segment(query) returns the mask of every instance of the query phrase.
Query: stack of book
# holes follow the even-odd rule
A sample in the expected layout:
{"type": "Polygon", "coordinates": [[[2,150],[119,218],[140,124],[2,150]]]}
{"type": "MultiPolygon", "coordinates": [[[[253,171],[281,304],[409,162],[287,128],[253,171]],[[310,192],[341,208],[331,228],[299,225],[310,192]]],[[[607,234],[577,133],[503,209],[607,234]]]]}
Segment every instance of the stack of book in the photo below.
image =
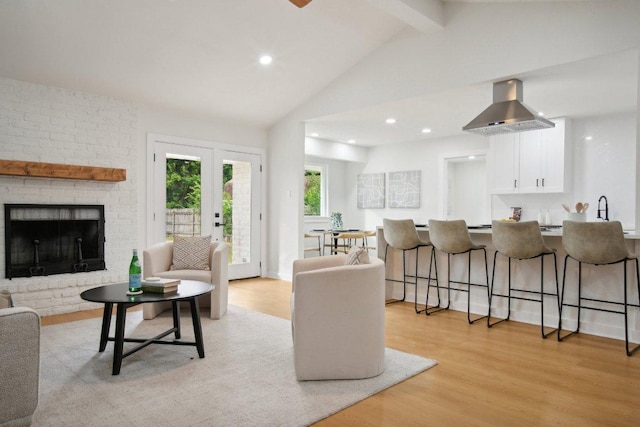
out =
{"type": "Polygon", "coordinates": [[[160,293],[167,293],[176,292],[180,283],[180,279],[170,279],[154,277],[149,277],[142,280],[141,283],[141,288],[143,292],[160,293]]]}

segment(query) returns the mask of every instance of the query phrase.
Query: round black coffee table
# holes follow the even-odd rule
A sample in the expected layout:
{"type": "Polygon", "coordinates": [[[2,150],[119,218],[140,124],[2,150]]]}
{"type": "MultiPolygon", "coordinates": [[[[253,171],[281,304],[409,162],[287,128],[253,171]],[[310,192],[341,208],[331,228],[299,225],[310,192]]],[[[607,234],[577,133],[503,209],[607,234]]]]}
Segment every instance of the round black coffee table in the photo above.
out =
{"type": "Polygon", "coordinates": [[[187,345],[196,346],[200,358],[204,358],[204,349],[197,297],[209,293],[214,289],[213,285],[199,281],[181,280],[177,292],[167,293],[143,293],[139,295],[127,295],[128,283],[122,283],[100,286],[80,293],[82,299],[93,302],[104,303],[104,309],[100,341],[99,352],[104,352],[108,341],[114,341],[113,375],[119,375],[123,358],[128,356],[151,344],[187,345]],[[143,303],[158,302],[167,301],[172,303],[173,327],[150,339],[136,338],[125,338],[124,334],[127,308],[143,303]],[[179,301],[189,301],[195,337],[195,342],[177,341],[167,341],[161,339],[174,332],[176,340],[180,339],[180,328],[179,301]],[[116,307],[116,328],[114,337],[108,337],[114,303],[116,307]],[[139,345],[123,353],[124,342],[137,342],[139,345]]]}

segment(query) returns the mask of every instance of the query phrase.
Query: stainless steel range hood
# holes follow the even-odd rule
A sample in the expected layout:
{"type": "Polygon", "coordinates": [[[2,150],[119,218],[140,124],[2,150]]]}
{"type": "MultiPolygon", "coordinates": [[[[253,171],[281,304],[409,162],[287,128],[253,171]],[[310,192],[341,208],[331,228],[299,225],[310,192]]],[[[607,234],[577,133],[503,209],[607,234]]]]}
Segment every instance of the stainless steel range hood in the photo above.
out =
{"type": "Polygon", "coordinates": [[[493,88],[493,103],[462,129],[466,131],[487,136],[499,134],[519,132],[538,129],[553,128],[555,124],[541,117],[535,112],[522,103],[523,96],[523,85],[521,80],[515,79],[494,83],[493,88]]]}

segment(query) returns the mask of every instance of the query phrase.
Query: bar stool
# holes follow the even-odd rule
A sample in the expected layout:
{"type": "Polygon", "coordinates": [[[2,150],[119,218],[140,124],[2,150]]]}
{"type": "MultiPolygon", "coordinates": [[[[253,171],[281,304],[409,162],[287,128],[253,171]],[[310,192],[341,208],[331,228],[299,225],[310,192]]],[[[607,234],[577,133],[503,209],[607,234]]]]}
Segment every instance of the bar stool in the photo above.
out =
{"type": "Polygon", "coordinates": [[[322,248],[321,241],[322,235],[318,233],[305,233],[304,236],[305,239],[309,239],[313,238],[313,239],[317,240],[317,247],[314,242],[314,246],[308,247],[305,246],[304,251],[306,256],[307,251],[308,252],[318,252],[318,256],[322,256],[322,248]]]}
{"type": "MultiPolygon", "coordinates": [[[[388,301],[387,304],[404,301],[406,297],[406,289],[407,283],[415,285],[414,310],[418,313],[429,310],[427,305],[423,310],[418,310],[417,299],[418,290],[417,285],[418,279],[426,279],[430,285],[431,280],[435,280],[437,286],[437,267],[433,250],[433,245],[428,241],[423,241],[419,236],[412,219],[401,220],[385,219],[383,221],[383,229],[386,242],[384,260],[386,265],[387,256],[389,247],[398,250],[402,250],[402,281],[385,278],[386,281],[399,282],[403,282],[403,297],[399,300],[388,301]],[[418,277],[419,253],[420,247],[431,247],[428,277],[418,277]],[[415,275],[413,276],[406,274],[406,251],[416,250],[415,275]],[[435,278],[431,278],[432,265],[435,269],[435,278]],[[407,282],[407,277],[415,279],[413,282],[407,282]]],[[[438,307],[440,302],[438,291],[438,307]]]]}
{"type": "Polygon", "coordinates": [[[628,306],[640,308],[640,304],[632,304],[628,303],[627,286],[627,262],[631,261],[635,264],[636,276],[636,284],[638,288],[638,294],[640,299],[640,277],[638,269],[638,256],[629,252],[626,245],[621,223],[617,221],[605,222],[585,222],[563,221],[563,245],[567,253],[564,264],[563,287],[560,302],[560,317],[558,331],[558,342],[579,332],[581,309],[586,309],[624,315],[625,341],[626,355],[631,356],[640,346],[636,345],[633,349],[629,349],[628,314],[628,306]],[[582,263],[599,266],[623,263],[624,279],[622,292],[624,296],[622,302],[583,297],[582,292],[582,263]],[[578,304],[570,304],[564,301],[564,296],[567,285],[566,278],[566,272],[567,262],[570,257],[578,262],[578,304]],[[577,329],[561,337],[562,317],[562,311],[565,306],[578,308],[577,329]],[[582,306],[583,301],[601,303],[601,306],[582,306]],[[613,308],[622,306],[623,310],[613,308]],[[603,305],[612,308],[602,308],[603,305]]]}
{"type": "MultiPolygon", "coordinates": [[[[458,291],[467,292],[467,316],[469,324],[471,324],[486,317],[482,316],[472,320],[470,314],[470,298],[472,286],[487,288],[487,302],[489,299],[489,286],[487,258],[485,245],[478,245],[473,243],[469,235],[465,220],[442,221],[430,219],[429,222],[429,233],[432,244],[436,250],[447,254],[448,269],[447,274],[447,292],[448,298],[447,305],[442,309],[449,309],[451,298],[451,290],[458,291]],[[486,284],[471,282],[471,252],[481,250],[484,252],[484,257],[486,284]],[[451,280],[451,257],[457,255],[468,254],[468,274],[466,282],[456,281],[451,280]],[[467,285],[467,288],[451,288],[451,283],[462,285],[467,285]]],[[[428,305],[428,299],[429,291],[428,289],[426,302],[428,305]]]]}
{"type": "Polygon", "coordinates": [[[547,247],[544,243],[538,221],[532,221],[513,223],[501,221],[492,221],[492,241],[496,251],[493,263],[492,279],[487,322],[487,327],[509,320],[511,312],[511,299],[540,302],[541,328],[541,334],[543,339],[557,331],[557,327],[545,334],[544,317],[544,296],[555,296],[555,306],[559,311],[559,300],[558,281],[557,260],[555,250],[547,247]],[[540,291],[512,287],[511,276],[511,260],[524,260],[540,258],[540,291]],[[495,293],[495,271],[498,254],[502,255],[508,259],[508,295],[495,293]],[[552,255],[555,272],[555,293],[544,292],[544,257],[548,255],[552,255]],[[506,318],[491,323],[491,304],[494,296],[508,298],[508,309],[506,318]],[[525,296],[531,294],[538,294],[536,298],[525,296]],[[513,296],[511,291],[516,291],[517,295],[513,296]]]}

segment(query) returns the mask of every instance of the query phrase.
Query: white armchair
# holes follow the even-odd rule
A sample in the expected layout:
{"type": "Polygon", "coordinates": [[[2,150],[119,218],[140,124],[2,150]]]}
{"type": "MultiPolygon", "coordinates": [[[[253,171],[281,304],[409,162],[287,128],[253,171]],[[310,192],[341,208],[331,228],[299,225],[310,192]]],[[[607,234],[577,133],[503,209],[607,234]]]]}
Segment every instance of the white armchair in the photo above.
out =
{"type": "MultiPolygon", "coordinates": [[[[212,242],[210,251],[209,270],[191,270],[187,269],[177,270],[170,270],[173,259],[173,242],[162,242],[154,245],[143,251],[143,277],[157,277],[200,281],[213,284],[215,288],[210,295],[202,295],[198,300],[200,307],[210,307],[210,318],[219,319],[226,313],[228,304],[228,245],[223,242],[212,242]]],[[[147,303],[143,305],[143,319],[152,319],[166,309],[171,307],[170,303],[164,302],[160,303],[147,303]]]]}
{"type": "Polygon", "coordinates": [[[291,316],[294,347],[294,358],[296,377],[301,380],[357,379],[376,376],[384,372],[385,356],[385,310],[384,261],[373,257],[370,264],[344,265],[346,255],[335,255],[296,260],[293,265],[293,282],[291,300],[291,316]]]}

